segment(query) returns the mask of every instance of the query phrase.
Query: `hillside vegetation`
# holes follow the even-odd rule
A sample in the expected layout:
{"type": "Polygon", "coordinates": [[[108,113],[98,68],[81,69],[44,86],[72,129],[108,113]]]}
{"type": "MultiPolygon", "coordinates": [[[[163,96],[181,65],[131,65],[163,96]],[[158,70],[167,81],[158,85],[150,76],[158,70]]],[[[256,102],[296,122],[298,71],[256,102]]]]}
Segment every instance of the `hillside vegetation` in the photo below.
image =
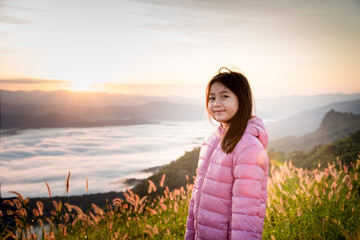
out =
{"type": "Polygon", "coordinates": [[[133,191],[141,196],[147,195],[149,180],[155,183],[159,183],[163,175],[165,174],[167,179],[167,184],[170,190],[171,190],[185,186],[189,179],[193,179],[196,175],[196,169],[197,167],[200,148],[196,148],[191,151],[187,152],[180,158],[162,167],[158,172],[147,179],[143,180],[136,185],[132,190],[133,191]]]}
{"type": "MultiPolygon", "coordinates": [[[[13,237],[17,239],[155,239],[183,239],[185,235],[187,214],[193,186],[193,179],[187,181],[186,186],[172,191],[166,186],[166,177],[164,173],[158,187],[150,180],[148,186],[148,195],[156,191],[156,198],[150,198],[146,195],[142,197],[128,189],[125,194],[125,199],[115,199],[102,209],[93,203],[91,211],[84,212],[77,206],[61,201],[52,201],[51,217],[43,217],[44,206],[40,200],[33,210],[28,205],[28,199],[24,199],[18,192],[15,200],[5,200],[4,203],[15,208],[6,213],[15,215],[16,224],[14,228],[10,228],[0,233],[3,238],[13,237]],[[44,224],[48,224],[47,228],[44,224]]],[[[266,215],[264,226],[263,239],[360,239],[360,182],[359,178],[360,166],[360,159],[352,161],[351,169],[339,162],[337,165],[329,163],[324,170],[317,169],[310,171],[295,167],[291,162],[286,162],[278,167],[271,163],[270,174],[268,182],[268,194],[266,215]]]]}
{"type": "Polygon", "coordinates": [[[277,151],[271,150],[267,152],[271,160],[272,159],[283,163],[286,159],[291,159],[291,160],[295,166],[311,170],[317,167],[323,168],[327,166],[328,163],[333,162],[341,161],[346,165],[351,165],[351,162],[358,156],[360,148],[360,130],[342,139],[334,142],[330,144],[320,145],[315,146],[309,151],[294,151],[287,154],[283,151],[277,151]]]}

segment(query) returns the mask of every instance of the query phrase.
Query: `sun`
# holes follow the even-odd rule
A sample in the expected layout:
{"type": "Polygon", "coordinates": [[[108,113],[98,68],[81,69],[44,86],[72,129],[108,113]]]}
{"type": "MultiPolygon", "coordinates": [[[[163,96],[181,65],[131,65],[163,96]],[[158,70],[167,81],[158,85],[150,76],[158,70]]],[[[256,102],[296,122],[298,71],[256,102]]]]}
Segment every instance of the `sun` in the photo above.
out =
{"type": "Polygon", "coordinates": [[[94,91],[95,89],[95,84],[91,82],[87,81],[71,81],[69,85],[69,90],[74,91],[94,91]]]}

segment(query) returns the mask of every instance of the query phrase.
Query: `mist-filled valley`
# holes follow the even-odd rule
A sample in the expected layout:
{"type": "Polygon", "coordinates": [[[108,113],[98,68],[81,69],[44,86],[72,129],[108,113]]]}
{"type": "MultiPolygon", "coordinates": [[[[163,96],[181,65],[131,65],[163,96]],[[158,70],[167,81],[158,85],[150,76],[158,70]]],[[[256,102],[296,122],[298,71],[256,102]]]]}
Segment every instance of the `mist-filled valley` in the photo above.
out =
{"type": "MultiPolygon", "coordinates": [[[[187,151],[200,146],[203,138],[217,125],[215,121],[213,126],[208,120],[202,100],[174,97],[160,97],[89,93],[78,93],[62,91],[50,92],[21,92],[1,91],[1,127],[0,176],[2,196],[9,196],[8,191],[13,190],[30,197],[47,195],[46,182],[50,185],[54,195],[61,195],[65,193],[64,181],[70,170],[71,176],[70,195],[86,194],[86,179],[88,179],[90,193],[114,191],[122,191],[127,187],[133,186],[141,179],[152,175],[156,170],[143,171],[149,168],[161,166],[175,160],[187,151]]],[[[328,112],[332,111],[360,114],[360,94],[329,94],[313,96],[288,96],[270,99],[255,99],[256,107],[254,113],[263,119],[268,130],[270,142],[269,149],[286,151],[301,149],[295,146],[308,144],[307,149],[311,149],[313,145],[331,142],[337,137],[327,135],[326,129],[322,127],[321,141],[313,134],[311,142],[301,137],[313,132],[323,125],[333,124],[333,117],[329,117],[326,123],[322,122],[328,112]]],[[[360,128],[358,124],[350,124],[346,129],[346,134],[356,131],[360,128]]],[[[343,115],[331,114],[336,118],[344,119],[343,115]]],[[[350,120],[358,123],[358,117],[350,120]]]]}

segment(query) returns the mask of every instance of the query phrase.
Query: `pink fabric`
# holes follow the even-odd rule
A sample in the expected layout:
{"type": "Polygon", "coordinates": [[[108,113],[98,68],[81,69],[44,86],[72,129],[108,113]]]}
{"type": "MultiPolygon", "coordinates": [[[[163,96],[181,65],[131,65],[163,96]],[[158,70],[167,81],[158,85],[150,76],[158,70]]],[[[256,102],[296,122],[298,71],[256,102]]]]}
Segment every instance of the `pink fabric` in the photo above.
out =
{"type": "Polygon", "coordinates": [[[189,207],[189,213],[187,218],[185,240],[196,239],[200,240],[211,239],[261,239],[262,235],[266,206],[267,192],[268,166],[269,162],[266,150],[268,142],[268,138],[264,124],[260,118],[254,117],[248,121],[247,127],[243,136],[231,154],[224,153],[221,149],[220,137],[224,130],[221,125],[204,140],[201,148],[198,165],[198,174],[195,180],[192,196],[189,207]]]}

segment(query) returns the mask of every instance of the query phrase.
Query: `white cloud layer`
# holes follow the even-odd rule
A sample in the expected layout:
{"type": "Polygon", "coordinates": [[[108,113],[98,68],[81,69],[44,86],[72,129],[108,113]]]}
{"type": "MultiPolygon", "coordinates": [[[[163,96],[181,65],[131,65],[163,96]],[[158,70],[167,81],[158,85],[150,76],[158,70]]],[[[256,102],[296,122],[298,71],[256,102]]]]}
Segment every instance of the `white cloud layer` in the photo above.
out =
{"type": "Polygon", "coordinates": [[[202,138],[214,127],[204,121],[194,122],[168,123],[156,125],[146,125],[92,128],[37,129],[33,130],[27,130],[18,135],[2,137],[1,142],[2,150],[0,154],[0,178],[3,197],[12,196],[7,191],[16,191],[28,197],[41,196],[47,196],[47,189],[44,182],[49,184],[53,195],[65,195],[65,182],[68,172],[71,171],[70,186],[70,195],[86,194],[86,177],[89,182],[89,193],[124,190],[126,186],[120,183],[123,178],[144,178],[150,174],[140,172],[144,169],[165,164],[180,157],[186,151],[200,145],[202,138]]]}

